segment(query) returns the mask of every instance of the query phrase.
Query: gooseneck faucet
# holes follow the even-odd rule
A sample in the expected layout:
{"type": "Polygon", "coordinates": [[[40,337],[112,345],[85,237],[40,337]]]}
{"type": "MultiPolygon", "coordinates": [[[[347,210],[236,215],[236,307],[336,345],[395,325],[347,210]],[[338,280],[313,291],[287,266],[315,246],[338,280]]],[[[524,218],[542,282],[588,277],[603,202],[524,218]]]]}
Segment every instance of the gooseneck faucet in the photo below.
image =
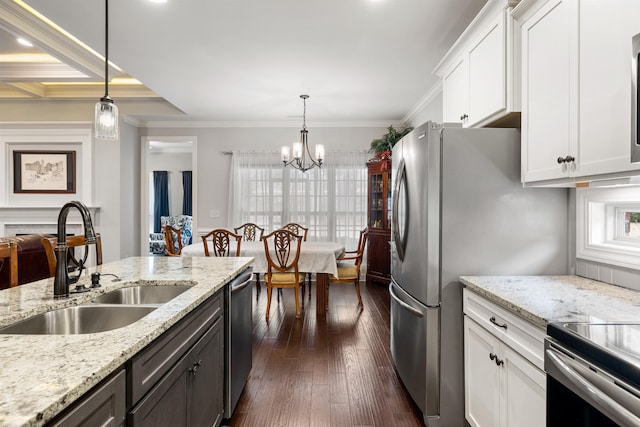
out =
{"type": "MultiPolygon", "coordinates": [[[[54,282],[54,299],[69,297],[69,285],[71,281],[68,273],[66,235],[66,222],[68,214],[71,208],[77,208],[82,216],[85,239],[85,244],[96,243],[96,235],[93,227],[90,213],[87,207],[82,203],[78,201],[72,201],[65,204],[60,211],[57,224],[58,242],[55,248],[55,253],[57,261],[54,282]]],[[[82,272],[82,265],[80,265],[80,275],[82,272]]],[[[79,274],[75,281],[79,279],[79,274]]]]}

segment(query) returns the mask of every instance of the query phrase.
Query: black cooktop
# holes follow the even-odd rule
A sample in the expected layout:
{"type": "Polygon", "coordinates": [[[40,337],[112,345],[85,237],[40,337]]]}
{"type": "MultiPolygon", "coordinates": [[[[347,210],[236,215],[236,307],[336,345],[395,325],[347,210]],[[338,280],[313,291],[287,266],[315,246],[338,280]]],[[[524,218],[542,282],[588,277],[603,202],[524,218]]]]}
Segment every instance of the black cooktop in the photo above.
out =
{"type": "Polygon", "coordinates": [[[623,323],[609,324],[587,323],[550,323],[547,328],[547,334],[568,349],[578,354],[593,363],[596,367],[607,370],[616,375],[624,378],[635,386],[640,388],[640,323],[623,323]]]}

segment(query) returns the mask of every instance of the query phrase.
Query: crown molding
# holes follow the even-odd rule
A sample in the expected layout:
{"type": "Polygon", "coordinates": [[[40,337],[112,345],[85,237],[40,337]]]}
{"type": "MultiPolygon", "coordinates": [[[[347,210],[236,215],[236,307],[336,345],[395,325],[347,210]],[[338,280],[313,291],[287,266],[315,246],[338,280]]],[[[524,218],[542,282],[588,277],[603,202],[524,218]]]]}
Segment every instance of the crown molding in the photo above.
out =
{"type": "Polygon", "coordinates": [[[442,91],[443,86],[442,83],[442,79],[439,79],[413,107],[409,111],[403,118],[402,121],[404,123],[409,123],[431,103],[442,91]]]}
{"type": "MultiPolygon", "coordinates": [[[[300,128],[300,122],[284,121],[186,121],[157,121],[140,121],[139,127],[154,128],[300,128]]],[[[394,120],[374,121],[345,121],[333,122],[329,121],[325,122],[317,121],[319,122],[308,123],[307,127],[311,130],[314,128],[361,128],[365,127],[384,128],[388,128],[391,124],[397,127],[402,126],[402,121],[394,120]]]]}
{"type": "Polygon", "coordinates": [[[75,81],[87,79],[87,75],[61,62],[2,62],[0,65],[0,81],[5,81],[9,82],[16,81],[35,81],[39,82],[46,81],[75,81]]]}
{"type": "MultiPolygon", "coordinates": [[[[34,44],[57,59],[84,74],[84,77],[104,79],[104,59],[101,55],[67,35],[29,10],[28,6],[21,2],[15,1],[1,1],[0,6],[0,22],[3,27],[16,35],[28,37],[34,44]]],[[[110,65],[109,74],[114,77],[122,74],[120,70],[110,65]]]]}

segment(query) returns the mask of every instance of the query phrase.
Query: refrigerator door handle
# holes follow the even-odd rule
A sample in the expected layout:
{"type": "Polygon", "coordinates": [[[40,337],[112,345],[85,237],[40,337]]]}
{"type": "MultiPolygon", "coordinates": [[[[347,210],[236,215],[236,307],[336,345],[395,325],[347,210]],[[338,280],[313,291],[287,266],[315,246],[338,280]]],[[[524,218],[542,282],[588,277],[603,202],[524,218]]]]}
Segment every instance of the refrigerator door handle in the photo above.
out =
{"type": "Polygon", "coordinates": [[[411,313],[417,317],[422,318],[424,317],[423,313],[406,303],[397,297],[393,290],[394,283],[392,282],[389,286],[389,291],[391,296],[394,300],[396,302],[401,306],[411,313]]]}
{"type": "MultiPolygon", "coordinates": [[[[400,234],[401,232],[399,224],[399,206],[401,194],[400,193],[403,188],[406,192],[406,183],[404,182],[406,179],[406,168],[404,159],[402,159],[398,167],[398,175],[395,181],[395,185],[392,194],[392,231],[393,239],[395,242],[396,252],[402,262],[404,258],[405,249],[404,244],[406,239],[407,227],[407,218],[403,218],[404,226],[402,232],[402,237],[400,234]]],[[[403,214],[406,216],[408,213],[408,206],[405,206],[403,214]]],[[[404,194],[405,198],[404,203],[409,202],[404,194]]]]}

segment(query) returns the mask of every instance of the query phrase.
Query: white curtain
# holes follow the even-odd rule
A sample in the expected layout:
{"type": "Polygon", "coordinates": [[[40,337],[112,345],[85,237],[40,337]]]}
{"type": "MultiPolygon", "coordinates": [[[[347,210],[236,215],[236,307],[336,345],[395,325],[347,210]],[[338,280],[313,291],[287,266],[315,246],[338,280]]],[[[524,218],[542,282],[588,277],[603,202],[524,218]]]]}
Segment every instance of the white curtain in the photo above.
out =
{"type": "Polygon", "coordinates": [[[370,155],[365,151],[343,152],[327,152],[327,162],[319,169],[315,168],[304,173],[291,167],[284,168],[278,153],[266,152],[234,152],[231,169],[229,211],[230,227],[236,227],[246,222],[253,222],[265,228],[267,232],[277,229],[289,222],[296,222],[309,228],[308,239],[336,241],[343,243],[348,249],[355,249],[360,232],[366,225],[367,185],[367,174],[366,163],[370,155]]]}

